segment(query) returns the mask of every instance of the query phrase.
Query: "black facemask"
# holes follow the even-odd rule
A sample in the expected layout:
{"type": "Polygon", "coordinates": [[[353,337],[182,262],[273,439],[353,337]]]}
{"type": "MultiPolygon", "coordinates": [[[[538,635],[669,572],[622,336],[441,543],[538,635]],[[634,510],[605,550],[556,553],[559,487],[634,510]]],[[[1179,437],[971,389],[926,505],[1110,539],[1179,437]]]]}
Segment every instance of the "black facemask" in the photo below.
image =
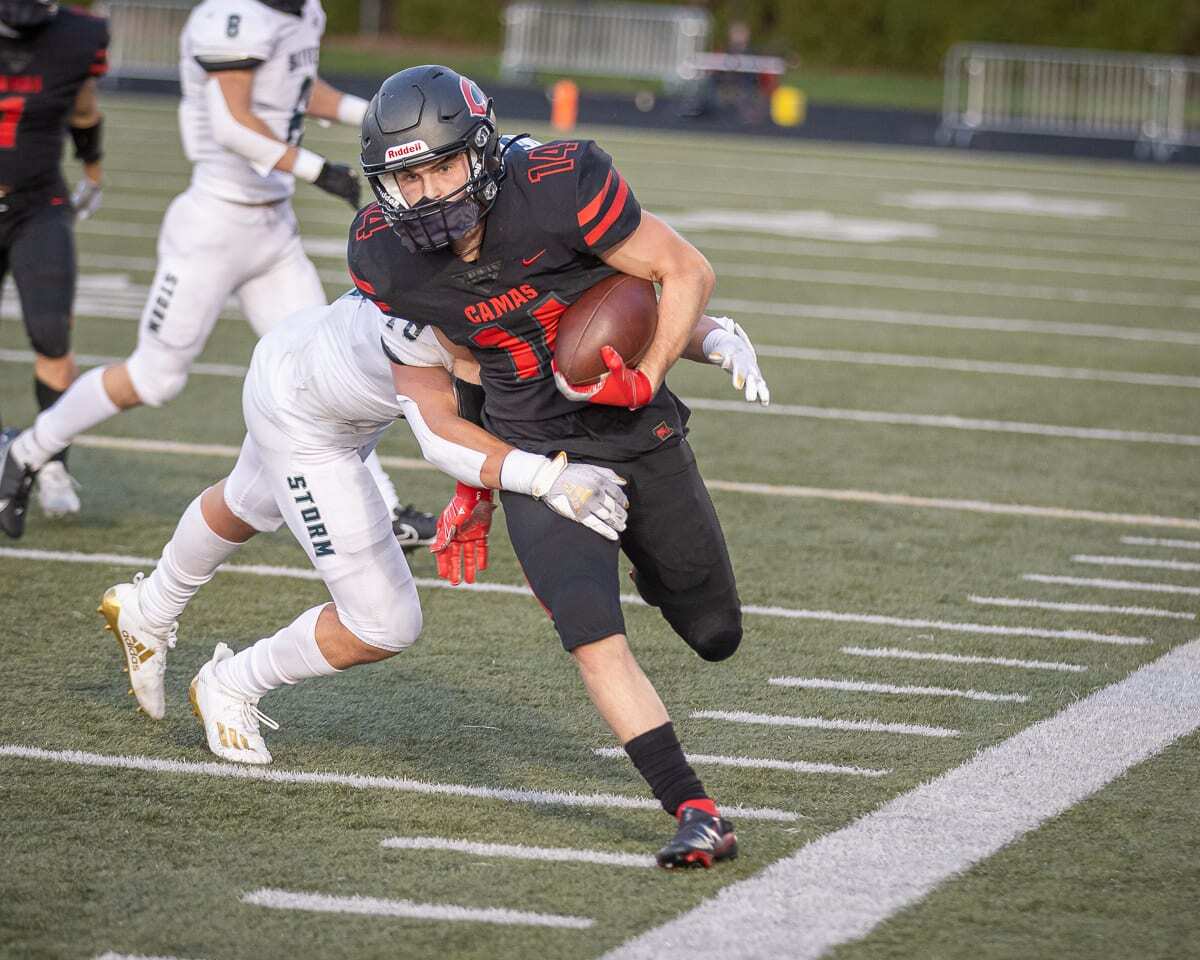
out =
{"type": "Polygon", "coordinates": [[[22,36],[26,36],[42,28],[54,18],[58,11],[58,3],[44,3],[37,0],[0,0],[0,22],[22,36]]]}
{"type": "Polygon", "coordinates": [[[393,223],[393,228],[410,252],[431,252],[448,246],[455,240],[461,239],[480,223],[484,210],[475,198],[469,196],[456,201],[432,200],[422,197],[404,216],[393,223]]]}

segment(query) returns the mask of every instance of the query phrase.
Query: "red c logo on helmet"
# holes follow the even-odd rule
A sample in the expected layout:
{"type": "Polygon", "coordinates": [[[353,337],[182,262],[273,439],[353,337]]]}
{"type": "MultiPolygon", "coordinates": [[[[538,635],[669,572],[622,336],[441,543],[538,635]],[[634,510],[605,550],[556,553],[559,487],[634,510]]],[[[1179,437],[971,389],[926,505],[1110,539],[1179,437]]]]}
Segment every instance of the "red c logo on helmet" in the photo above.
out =
{"type": "Polygon", "coordinates": [[[487,115],[487,101],[480,90],[473,81],[465,77],[460,77],[460,89],[472,116],[483,117],[487,115]]]}

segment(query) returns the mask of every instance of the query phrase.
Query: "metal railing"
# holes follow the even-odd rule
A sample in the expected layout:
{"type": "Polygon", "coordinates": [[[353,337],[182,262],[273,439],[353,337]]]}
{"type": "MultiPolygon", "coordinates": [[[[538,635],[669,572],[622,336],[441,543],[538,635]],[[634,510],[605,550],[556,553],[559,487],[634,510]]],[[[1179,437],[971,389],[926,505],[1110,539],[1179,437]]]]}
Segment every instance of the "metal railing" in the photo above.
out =
{"type": "Polygon", "coordinates": [[[1181,146],[1200,144],[1200,58],[992,44],[955,45],[946,56],[944,106],[938,140],[968,147],[974,134],[981,131],[1133,140],[1139,154],[1165,159],[1181,146]]]}
{"type": "Polygon", "coordinates": [[[117,79],[174,79],[178,77],[180,34],[188,16],[198,0],[105,0],[95,8],[110,20],[109,75],[117,79]]]}
{"type": "Polygon", "coordinates": [[[501,65],[502,74],[511,79],[527,79],[540,71],[659,80],[672,89],[691,82],[697,77],[693,61],[706,47],[712,20],[703,8],[626,3],[582,4],[570,5],[536,2],[511,3],[504,12],[505,36],[501,65]]]}

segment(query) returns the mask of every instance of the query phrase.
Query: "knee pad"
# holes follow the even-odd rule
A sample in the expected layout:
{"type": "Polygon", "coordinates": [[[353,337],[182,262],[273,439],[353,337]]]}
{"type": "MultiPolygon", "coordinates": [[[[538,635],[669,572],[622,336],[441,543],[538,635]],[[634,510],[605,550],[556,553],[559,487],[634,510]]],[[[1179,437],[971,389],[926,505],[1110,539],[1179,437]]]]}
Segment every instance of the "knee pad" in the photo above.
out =
{"type": "Polygon", "coordinates": [[[152,356],[137,348],[125,364],[133,385],[142,403],[152,407],[159,407],[173,399],[183,390],[188,378],[188,369],[176,367],[164,362],[164,357],[159,352],[152,356]]]}
{"type": "Polygon", "coordinates": [[[393,653],[399,653],[414,644],[422,630],[423,618],[419,604],[416,599],[415,590],[411,601],[381,603],[376,616],[369,618],[353,618],[339,610],[339,618],[345,627],[365,644],[393,653]]]}
{"type": "Polygon", "coordinates": [[[423,617],[417,592],[402,551],[393,539],[391,543],[369,549],[365,556],[372,568],[365,572],[361,565],[338,583],[330,583],[341,623],[365,644],[397,654],[417,641],[423,626],[423,617]]]}
{"type": "Polygon", "coordinates": [[[722,661],[733,655],[739,647],[743,635],[740,604],[735,590],[713,600],[702,600],[695,603],[673,607],[663,606],[661,612],[678,635],[703,659],[710,662],[722,661]]]}

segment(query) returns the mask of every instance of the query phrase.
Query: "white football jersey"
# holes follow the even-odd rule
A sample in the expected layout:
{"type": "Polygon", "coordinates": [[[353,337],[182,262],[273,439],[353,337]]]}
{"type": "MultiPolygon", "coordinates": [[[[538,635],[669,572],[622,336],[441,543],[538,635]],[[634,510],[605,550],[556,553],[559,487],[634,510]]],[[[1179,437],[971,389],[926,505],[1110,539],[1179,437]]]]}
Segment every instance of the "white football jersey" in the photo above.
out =
{"type": "Polygon", "coordinates": [[[221,198],[238,202],[260,203],[284,199],[293,194],[294,176],[274,169],[265,178],[257,175],[246,159],[214,142],[204,87],[212,77],[211,68],[222,65],[227,69],[254,68],[252,110],[278,138],[296,146],[302,137],[304,113],[318,72],[319,47],[327,19],[319,0],[306,0],[300,16],[284,13],[256,0],[204,0],[191,12],[180,37],[180,68],[182,95],[179,117],[185,154],[194,165],[192,183],[221,198]]]}
{"type": "Polygon", "coordinates": [[[440,344],[431,328],[421,328],[384,315],[370,300],[351,292],[327,306],[302,310],[268,333],[257,345],[245,389],[261,413],[288,424],[288,433],[296,432],[292,424],[301,424],[308,438],[361,436],[364,440],[398,419],[402,413],[393,382],[391,363],[381,347],[381,338],[396,361],[413,366],[452,368],[453,358],[440,344]]]}

